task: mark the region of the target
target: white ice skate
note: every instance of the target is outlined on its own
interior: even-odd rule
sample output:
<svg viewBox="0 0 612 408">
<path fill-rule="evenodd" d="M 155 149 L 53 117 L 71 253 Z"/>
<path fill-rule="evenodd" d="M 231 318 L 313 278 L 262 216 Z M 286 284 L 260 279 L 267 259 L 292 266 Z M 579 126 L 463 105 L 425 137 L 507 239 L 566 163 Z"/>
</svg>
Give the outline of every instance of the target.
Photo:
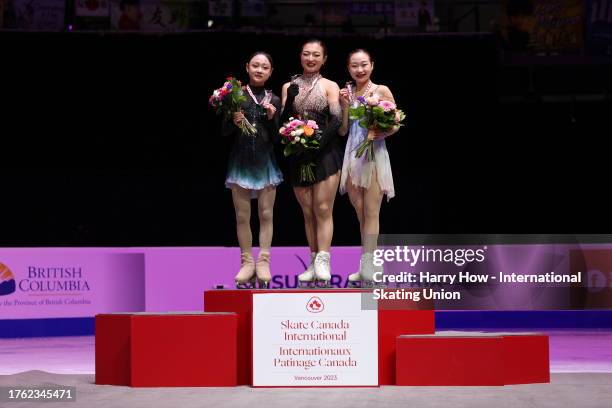
<svg viewBox="0 0 612 408">
<path fill-rule="evenodd" d="M 305 271 L 299 275 L 298 274 L 298 279 L 299 287 L 310 287 L 314 285 L 315 281 L 315 276 L 314 263 L 316 256 L 316 252 L 311 252 L 311 256 L 310 263 Z"/>
<path fill-rule="evenodd" d="M 329 287 L 331 279 L 330 258 L 330 253 L 325 251 L 321 251 L 317 253 L 314 263 L 314 267 L 315 277 L 318 285 L 322 287 Z"/>
</svg>

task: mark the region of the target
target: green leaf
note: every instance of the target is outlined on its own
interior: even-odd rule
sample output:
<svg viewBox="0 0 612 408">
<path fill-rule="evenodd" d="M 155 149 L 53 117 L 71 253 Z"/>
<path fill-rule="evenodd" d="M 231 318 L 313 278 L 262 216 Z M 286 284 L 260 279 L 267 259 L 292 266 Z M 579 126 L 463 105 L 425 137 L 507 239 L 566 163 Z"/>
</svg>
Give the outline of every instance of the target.
<svg viewBox="0 0 612 408">
<path fill-rule="evenodd" d="M 384 109 L 378 106 L 374 106 L 372 109 L 372 111 L 375 115 L 379 116 L 378 115 L 384 114 Z"/>
<path fill-rule="evenodd" d="M 365 106 L 361 105 L 355 108 L 349 108 L 349 115 L 350 119 L 355 120 L 357 120 L 365 116 L 366 112 Z"/>
<path fill-rule="evenodd" d="M 367 118 L 365 118 L 359 121 L 359 125 L 364 128 L 369 128 L 370 122 Z"/>
</svg>

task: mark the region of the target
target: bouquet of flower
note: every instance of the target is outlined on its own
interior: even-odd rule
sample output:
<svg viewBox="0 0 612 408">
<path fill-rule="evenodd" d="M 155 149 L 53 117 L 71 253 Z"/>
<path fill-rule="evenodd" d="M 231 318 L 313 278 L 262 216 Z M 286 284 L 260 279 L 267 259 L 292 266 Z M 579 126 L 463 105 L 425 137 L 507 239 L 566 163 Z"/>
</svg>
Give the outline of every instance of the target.
<svg viewBox="0 0 612 408">
<path fill-rule="evenodd" d="M 392 129 L 396 126 L 402 126 L 401 122 L 405 119 L 404 111 L 398 109 L 394 103 L 389 101 L 381 100 L 376 96 L 372 96 L 365 98 L 361 96 L 357 98 L 358 106 L 349 108 L 349 118 L 352 120 L 358 120 L 360 126 L 369 130 L 367 137 L 356 149 L 356 157 L 359 158 L 365 153 L 368 161 L 372 161 L 374 157 L 374 153 L 373 142 L 375 138 L 375 131 L 387 131 Z"/>
<path fill-rule="evenodd" d="M 223 113 L 225 120 L 232 120 L 233 113 L 241 111 L 241 104 L 247 99 L 245 95 L 240 81 L 230 76 L 221 88 L 215 90 L 209 99 L 209 105 L 215 110 L 217 114 Z M 254 135 L 256 132 L 256 128 L 245 118 L 239 126 L 243 133 L 249 135 Z"/>
<path fill-rule="evenodd" d="M 315 120 L 304 120 L 292 117 L 279 129 L 279 133 L 282 137 L 282 143 L 285 145 L 284 152 L 285 157 L 295 154 L 301 154 L 311 149 L 319 149 L 321 133 Z M 313 169 L 315 164 L 310 162 L 300 164 L 300 178 L 302 182 L 314 182 L 315 179 Z"/>
</svg>

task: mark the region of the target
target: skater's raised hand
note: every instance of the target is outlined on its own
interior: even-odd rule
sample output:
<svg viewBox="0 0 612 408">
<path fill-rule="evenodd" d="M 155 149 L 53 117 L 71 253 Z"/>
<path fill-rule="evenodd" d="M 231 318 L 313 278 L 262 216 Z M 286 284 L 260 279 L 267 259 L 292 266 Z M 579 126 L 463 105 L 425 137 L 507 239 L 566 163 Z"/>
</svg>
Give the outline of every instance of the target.
<svg viewBox="0 0 612 408">
<path fill-rule="evenodd" d="M 342 108 L 344 109 L 349 106 L 350 101 L 349 98 L 349 92 L 347 88 L 344 88 L 340 89 L 340 103 Z"/>
<path fill-rule="evenodd" d="M 265 104 L 262 106 L 266 109 L 267 117 L 268 120 L 272 120 L 273 119 L 276 112 L 276 108 L 273 104 L 269 103 Z"/>
</svg>

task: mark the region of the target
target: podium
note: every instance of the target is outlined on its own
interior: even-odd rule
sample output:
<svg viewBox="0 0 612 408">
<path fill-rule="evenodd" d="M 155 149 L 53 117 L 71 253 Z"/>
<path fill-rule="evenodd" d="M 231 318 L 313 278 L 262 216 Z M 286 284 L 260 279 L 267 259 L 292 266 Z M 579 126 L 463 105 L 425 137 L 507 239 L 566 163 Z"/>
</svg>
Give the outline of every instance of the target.
<svg viewBox="0 0 612 408">
<path fill-rule="evenodd" d="M 458 332 L 437 332 L 432 335 L 402 335 L 397 338 L 397 385 L 414 386 L 468 386 L 486 386 L 535 383 L 546 383 L 550 382 L 548 336 L 531 333 L 504 333 Z"/>
<path fill-rule="evenodd" d="M 328 366 L 320 367 L 312 371 L 329 373 L 331 379 L 335 374 L 338 379 L 326 381 L 322 378 L 320 382 L 300 382 L 287 385 L 285 379 L 273 385 L 269 376 L 265 382 L 254 370 L 259 362 L 255 353 L 266 354 L 259 348 L 265 343 L 254 341 L 253 335 L 262 332 L 257 328 L 262 319 L 272 319 L 273 314 L 284 317 L 293 316 L 297 322 L 303 321 L 340 322 L 343 317 L 347 320 L 361 310 L 361 304 L 356 303 L 355 297 L 363 296 L 371 298 L 371 290 L 363 289 L 327 289 L 249 290 L 240 290 L 212 290 L 204 292 L 204 309 L 208 312 L 235 312 L 238 316 L 237 381 L 239 385 L 263 386 L 337 386 L 350 386 L 349 383 L 341 383 L 341 377 L 346 370 L 336 369 L 330 370 Z M 361 327 L 353 334 L 361 336 L 362 341 L 375 346 L 366 352 L 358 351 L 362 357 L 375 367 L 366 370 L 363 378 L 371 379 L 372 370 L 377 381 L 364 384 L 360 382 L 352 385 L 362 386 L 395 385 L 395 361 L 396 339 L 401 334 L 425 334 L 434 332 L 434 313 L 431 309 L 431 304 L 415 303 L 413 310 L 398 309 L 391 304 L 380 302 L 370 312 L 375 322 L 369 334 Z M 326 315 L 324 319 L 307 319 L 310 314 L 306 308 L 310 299 L 319 299 L 328 312 L 330 307 L 339 309 L 341 303 L 352 304 L 340 314 L 311 313 L 313 317 Z M 292 312 L 261 315 L 272 310 L 256 306 L 267 301 L 288 307 L 294 302 L 300 304 Z M 346 340 L 336 340 L 340 344 L 355 349 L 356 345 L 347 343 L 351 335 L 349 327 Z M 297 367 L 300 377 L 313 378 L 303 367 Z M 257 297 L 265 298 L 271 294 L 277 299 L 268 301 L 263 298 L 261 303 Z M 367 353 L 375 357 L 375 362 L 368 358 Z M 325 360 L 324 364 L 335 364 Z M 303 309 L 300 316 L 297 309 Z M 342 333 L 342 329 L 338 329 L 337 333 Z M 346 302 L 342 301 L 344 295 Z"/>
<path fill-rule="evenodd" d="M 95 321 L 96 338 L 95 349 L 96 370 L 95 383 L 139 387 L 210 387 L 248 385 L 255 387 L 374 387 L 382 385 L 481 385 L 497 386 L 515 384 L 550 382 L 548 336 L 535 333 L 435 332 L 434 312 L 431 304 L 372 300 L 371 289 L 318 289 L 254 290 L 212 290 L 204 292 L 204 312 L 158 313 L 118 313 L 97 315 Z"/>
<path fill-rule="evenodd" d="M 171 387 L 236 386 L 236 336 L 238 315 L 232 313 L 126 313 L 100 314 L 95 317 L 95 384 L 120 385 L 138 387 Z"/>
</svg>

